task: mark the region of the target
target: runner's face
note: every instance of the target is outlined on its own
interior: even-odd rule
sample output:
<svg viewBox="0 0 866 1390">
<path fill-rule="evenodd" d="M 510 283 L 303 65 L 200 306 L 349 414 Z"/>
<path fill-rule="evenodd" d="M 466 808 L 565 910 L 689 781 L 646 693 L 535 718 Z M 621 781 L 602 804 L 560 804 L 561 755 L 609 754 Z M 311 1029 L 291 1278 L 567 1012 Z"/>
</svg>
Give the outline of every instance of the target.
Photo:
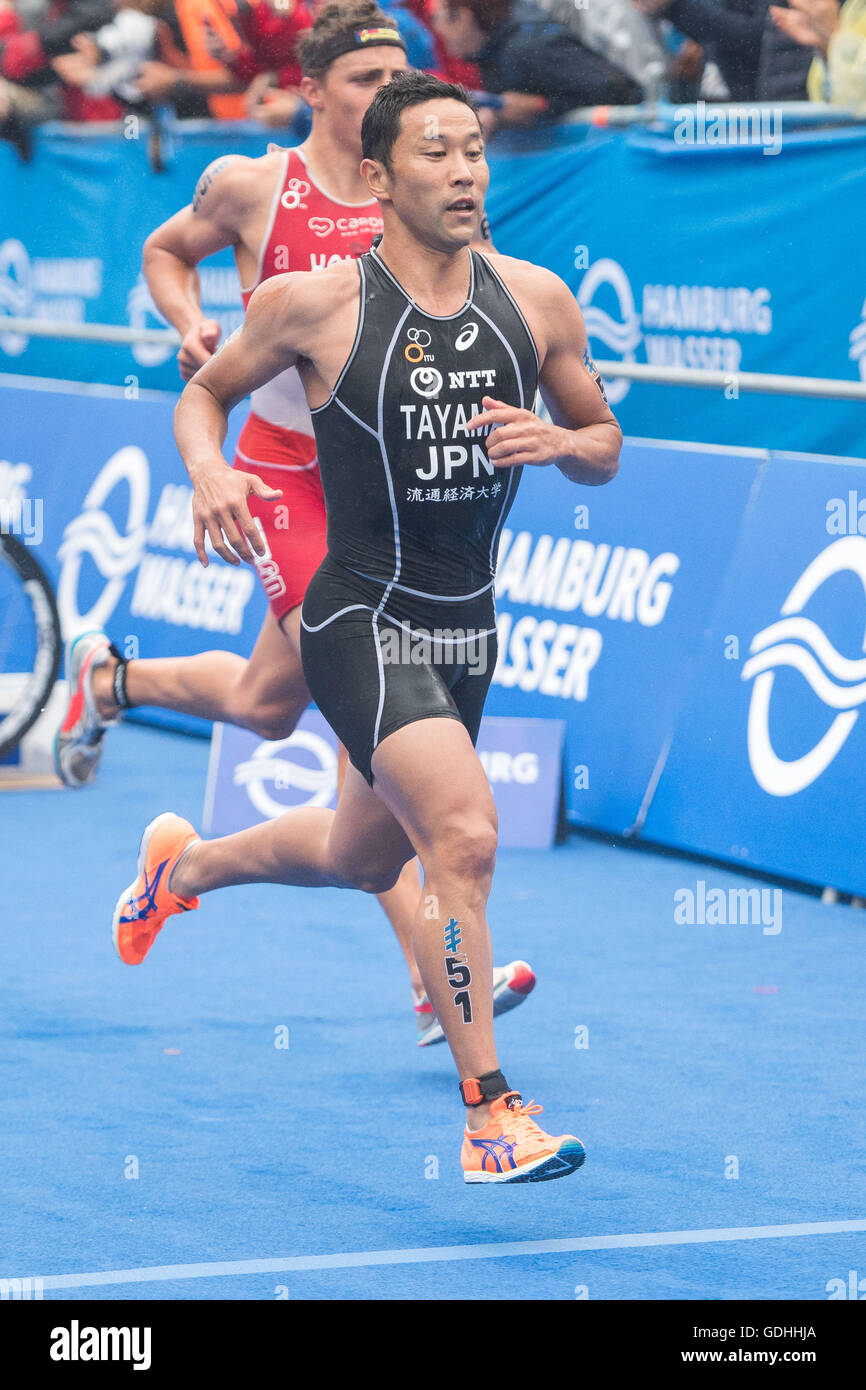
<svg viewBox="0 0 866 1390">
<path fill-rule="evenodd" d="M 462 102 L 446 99 L 427 102 L 403 110 L 399 135 L 391 151 L 391 173 L 388 179 L 389 199 L 401 221 L 415 233 L 420 241 L 439 250 L 454 250 L 469 243 L 473 238 L 489 181 L 489 171 L 478 121 L 471 109 Z"/>
<path fill-rule="evenodd" d="M 378 88 L 386 84 L 396 72 L 405 70 L 408 66 L 404 51 L 393 45 L 380 45 L 342 55 L 331 64 L 318 86 L 322 99 L 321 112 L 334 138 L 361 158 L 361 125 L 363 117 Z"/>
</svg>

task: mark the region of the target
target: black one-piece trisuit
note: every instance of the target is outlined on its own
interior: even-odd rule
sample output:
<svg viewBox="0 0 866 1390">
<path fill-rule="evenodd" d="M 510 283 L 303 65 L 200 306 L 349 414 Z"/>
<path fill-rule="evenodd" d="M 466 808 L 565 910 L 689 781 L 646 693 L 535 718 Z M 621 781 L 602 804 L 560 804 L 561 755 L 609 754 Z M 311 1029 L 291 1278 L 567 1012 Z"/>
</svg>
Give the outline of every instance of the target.
<svg viewBox="0 0 866 1390">
<path fill-rule="evenodd" d="M 469 432 L 466 422 L 481 411 L 485 394 L 528 410 L 534 407 L 539 360 L 529 329 L 516 303 L 486 258 L 472 251 L 468 301 L 454 316 L 429 315 L 411 300 L 374 250 L 357 261 L 361 281 L 359 319 L 353 349 L 329 400 L 312 413 L 327 514 L 327 555 L 308 586 L 301 613 L 303 670 L 312 697 L 366 779 L 372 784 L 371 757 L 384 738 L 408 723 L 433 716 L 461 719 L 475 742 L 496 658 L 493 579 L 500 532 L 517 490 L 521 468 L 494 468 L 487 456 L 483 431 Z"/>
</svg>

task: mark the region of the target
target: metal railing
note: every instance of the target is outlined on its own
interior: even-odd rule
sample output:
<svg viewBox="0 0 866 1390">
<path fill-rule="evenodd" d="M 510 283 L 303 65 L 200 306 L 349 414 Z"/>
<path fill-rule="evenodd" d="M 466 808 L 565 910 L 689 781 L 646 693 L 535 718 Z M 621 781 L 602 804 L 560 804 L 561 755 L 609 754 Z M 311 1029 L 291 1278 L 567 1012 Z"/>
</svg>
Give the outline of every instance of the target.
<svg viewBox="0 0 866 1390">
<path fill-rule="evenodd" d="M 866 382 L 753 372 L 731 372 L 658 366 L 626 361 L 596 360 L 596 366 L 604 378 L 627 380 L 665 386 L 710 390 L 727 390 L 733 386 L 739 393 L 796 396 L 819 399 L 866 402 Z M 153 329 L 94 323 L 73 323 L 0 315 L 0 336 L 11 332 L 29 337 L 64 338 L 75 341 L 120 345 L 146 344 L 179 345 L 180 337 L 174 329 Z"/>
</svg>

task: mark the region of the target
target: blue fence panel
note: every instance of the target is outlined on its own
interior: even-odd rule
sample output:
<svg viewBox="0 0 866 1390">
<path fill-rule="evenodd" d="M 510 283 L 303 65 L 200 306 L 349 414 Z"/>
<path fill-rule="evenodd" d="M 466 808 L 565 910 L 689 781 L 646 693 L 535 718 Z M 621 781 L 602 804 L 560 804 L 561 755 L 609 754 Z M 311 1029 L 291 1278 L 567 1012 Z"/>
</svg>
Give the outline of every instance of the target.
<svg viewBox="0 0 866 1390">
<path fill-rule="evenodd" d="M 266 606 L 255 574 L 249 566 L 232 567 L 213 555 L 207 570 L 201 567 L 192 547 L 191 490 L 179 460 L 172 433 L 173 396 L 128 400 L 121 392 L 97 395 L 0 387 L 0 493 L 28 499 L 20 519 L 55 585 L 64 635 L 102 625 L 127 656 L 189 655 L 214 647 L 248 656 L 259 630 Z M 174 727 L 206 729 L 206 724 L 175 715 L 155 716 Z M 232 419 L 227 449 L 233 448 L 245 414 L 239 410 Z"/>
<path fill-rule="evenodd" d="M 635 826 L 662 748 L 671 734 L 684 685 L 727 572 L 744 509 L 765 455 L 628 441 L 616 480 L 601 489 L 574 488 L 554 469 L 527 469 L 501 541 L 497 593 L 500 657 L 487 707 L 489 713 L 562 718 L 567 722 L 567 810 L 573 822 L 623 833 Z"/>
<path fill-rule="evenodd" d="M 774 456 L 763 476 L 740 539 L 663 772 L 644 827 L 646 837 L 858 893 L 866 892 L 866 786 L 862 774 L 866 748 L 866 727 L 861 717 L 866 685 L 866 465 L 806 456 Z"/>
</svg>

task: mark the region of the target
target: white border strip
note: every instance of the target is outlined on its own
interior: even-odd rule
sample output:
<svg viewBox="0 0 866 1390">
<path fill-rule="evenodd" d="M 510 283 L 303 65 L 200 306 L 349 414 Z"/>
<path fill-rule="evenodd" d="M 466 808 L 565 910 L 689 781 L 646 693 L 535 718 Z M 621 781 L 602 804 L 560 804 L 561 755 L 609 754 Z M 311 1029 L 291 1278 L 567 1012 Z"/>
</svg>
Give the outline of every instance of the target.
<svg viewBox="0 0 866 1390">
<path fill-rule="evenodd" d="M 86 1273 L 39 1276 L 44 1290 L 156 1282 L 235 1275 L 267 1274 L 409 1264 L 423 1264 L 508 1257 L 650 1247 L 843 1234 L 866 1232 L 866 1219 L 732 1228 L 717 1228 L 439 1247 L 359 1252 L 146 1267 Z"/>
</svg>

